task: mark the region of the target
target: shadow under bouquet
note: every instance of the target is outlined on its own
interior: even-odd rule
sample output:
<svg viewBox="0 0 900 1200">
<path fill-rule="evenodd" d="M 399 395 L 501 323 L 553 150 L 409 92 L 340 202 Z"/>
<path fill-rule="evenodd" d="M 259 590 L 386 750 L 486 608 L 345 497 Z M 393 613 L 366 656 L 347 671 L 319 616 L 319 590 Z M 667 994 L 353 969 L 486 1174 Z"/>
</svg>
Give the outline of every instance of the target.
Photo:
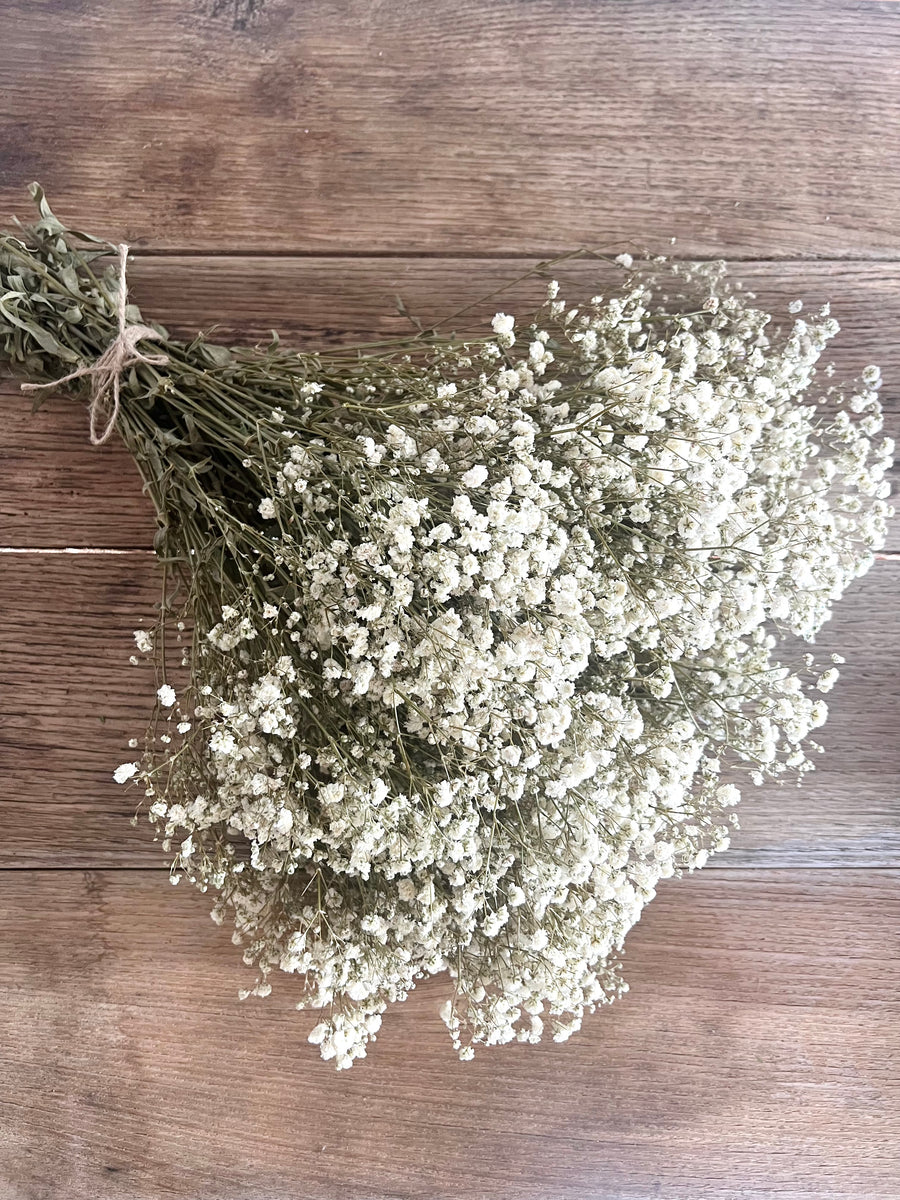
<svg viewBox="0 0 900 1200">
<path fill-rule="evenodd" d="M 700 866 L 727 842 L 741 783 L 806 772 L 838 668 L 795 649 L 778 658 L 784 639 L 813 641 L 835 602 L 884 544 L 892 442 L 882 437 L 877 367 L 851 386 L 810 396 L 819 358 L 838 326 L 825 310 L 771 337 L 769 316 L 728 285 L 721 265 L 690 269 L 620 256 L 620 285 L 611 296 L 569 297 L 551 277 L 542 307 L 523 321 L 498 311 L 489 328 L 466 335 L 421 329 L 408 339 L 314 354 L 177 341 L 126 302 L 125 250 L 63 228 L 35 185 L 40 220 L 0 239 L 0 357 L 32 382 L 38 402 L 56 386 L 90 402 L 96 442 L 115 430 L 134 457 L 157 513 L 163 596 L 155 628 L 136 631 L 137 651 L 156 662 L 158 694 L 142 753 L 115 770 L 116 781 L 139 787 L 173 872 L 214 895 L 213 919 L 231 924 L 264 996 L 277 970 L 303 977 L 298 1007 L 322 1010 L 309 1039 L 342 1068 L 364 1054 L 390 1004 L 404 999 L 422 976 L 446 976 L 445 1024 L 462 1059 L 479 1044 L 567 1038 L 593 1009 L 624 990 L 616 962 L 625 937 L 662 878 Z"/>
</svg>

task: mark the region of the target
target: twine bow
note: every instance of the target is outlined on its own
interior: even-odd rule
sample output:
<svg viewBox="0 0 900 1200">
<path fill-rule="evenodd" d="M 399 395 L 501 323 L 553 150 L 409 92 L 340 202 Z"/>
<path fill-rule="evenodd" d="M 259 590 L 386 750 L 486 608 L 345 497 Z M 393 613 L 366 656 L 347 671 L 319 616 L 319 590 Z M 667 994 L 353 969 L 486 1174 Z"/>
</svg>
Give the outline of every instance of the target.
<svg viewBox="0 0 900 1200">
<path fill-rule="evenodd" d="M 95 447 L 104 444 L 110 437 L 116 425 L 120 406 L 120 379 L 123 372 L 135 362 L 158 366 L 166 365 L 170 359 L 164 354 L 147 355 L 137 350 L 137 343 L 143 340 L 161 340 L 162 335 L 150 327 L 142 324 L 126 324 L 127 291 L 126 278 L 126 264 L 129 247 L 123 243 L 118 245 L 119 255 L 119 279 L 117 303 L 118 333 L 116 338 L 92 365 L 82 367 L 56 380 L 42 384 L 26 383 L 21 385 L 21 391 L 30 392 L 56 388 L 60 385 L 79 378 L 92 376 L 90 409 L 90 441 Z"/>
</svg>

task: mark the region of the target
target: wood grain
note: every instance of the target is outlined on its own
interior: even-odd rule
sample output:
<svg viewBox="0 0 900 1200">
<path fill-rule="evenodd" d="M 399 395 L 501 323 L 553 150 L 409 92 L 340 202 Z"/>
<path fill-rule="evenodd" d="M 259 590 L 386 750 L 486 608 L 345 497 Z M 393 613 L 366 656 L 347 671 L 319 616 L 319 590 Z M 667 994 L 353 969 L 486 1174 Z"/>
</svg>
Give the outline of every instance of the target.
<svg viewBox="0 0 900 1200">
<path fill-rule="evenodd" d="M 281 979 L 270 999 L 239 1004 L 235 994 L 249 976 L 226 932 L 208 921 L 206 899 L 151 872 L 33 872 L 0 874 L 0 953 L 5 966 L 0 986 L 0 1192 L 6 1200 L 157 1200 L 169 1196 L 199 1200 L 528 1200 L 733 1200 L 754 1197 L 782 1200 L 896 1200 L 896 1132 L 900 1118 L 900 965 L 896 953 L 900 875 L 896 872 L 718 872 L 665 884 L 627 943 L 626 966 L 631 994 L 593 1017 L 568 1045 L 512 1046 L 481 1053 L 470 1065 L 456 1062 L 437 1014 L 445 985 L 432 979 L 389 1014 L 369 1058 L 338 1074 L 304 1040 L 314 1018 L 293 1011 L 294 980 Z"/>
<path fill-rule="evenodd" d="M 411 325 L 396 309 L 396 295 L 428 326 L 471 304 L 471 312 L 456 323 L 486 321 L 500 304 L 524 313 L 540 302 L 544 284 L 532 279 L 491 300 L 486 297 L 531 266 L 506 259 L 477 260 L 352 258 L 180 258 L 136 258 L 128 271 L 133 294 L 149 317 L 162 321 L 174 335 L 189 336 L 218 325 L 216 336 L 227 343 L 268 341 L 272 327 L 281 330 L 285 344 L 305 348 L 407 334 Z M 35 417 L 14 383 L 0 387 L 3 432 L 0 443 L 0 546 L 37 547 L 82 546 L 117 547 L 150 546 L 153 529 L 152 510 L 141 494 L 137 471 L 126 454 L 114 443 L 96 450 L 87 443 L 85 413 L 70 399 L 55 397 Z M 828 300 L 843 329 L 832 346 L 838 377 L 851 378 L 872 360 L 882 364 L 888 432 L 900 433 L 900 343 L 891 332 L 900 326 L 900 297 L 896 267 L 889 264 L 756 262 L 732 264 L 733 274 L 778 321 L 788 322 L 787 303 L 801 297 L 812 311 Z M 573 295 L 589 295 L 617 286 L 622 272 L 601 263 L 578 263 L 557 270 Z"/>
<path fill-rule="evenodd" d="M 271 0 L 253 5 L 237 0 L 120 0 L 115 4 L 61 0 L 42 4 L 8 2 L 0 62 L 4 82 L 0 211 L 23 214 L 27 181 L 40 178 L 65 220 L 167 250 L 502 252 L 540 254 L 577 245 L 648 243 L 657 251 L 673 236 L 688 255 L 792 256 L 900 256 L 900 112 L 896 104 L 900 39 L 900 11 L 896 4 L 747 0 L 742 3 L 590 0 L 402 0 L 382 5 L 363 0 Z M 257 18 L 235 25 L 234 16 L 255 7 Z"/>
<path fill-rule="evenodd" d="M 3 556 L 0 595 L 5 639 L 0 647 L 0 772 L 6 790 L 0 805 L 4 829 L 0 852 L 0 866 L 159 866 L 163 859 L 147 828 L 130 826 L 137 798 L 112 782 L 111 771 L 131 755 L 126 739 L 143 734 L 156 684 L 150 668 L 129 666 L 133 630 L 150 622 L 160 586 L 153 555 L 17 555 Z M 896 602 L 900 562 L 881 562 L 851 590 L 822 633 L 816 652 L 824 658 L 837 649 L 849 659 L 831 702 L 831 719 L 821 737 L 827 751 L 803 786 L 748 788 L 733 849 L 719 860 L 723 866 L 762 865 L 900 865 L 900 704 L 895 665 L 900 646 L 900 614 Z"/>
</svg>

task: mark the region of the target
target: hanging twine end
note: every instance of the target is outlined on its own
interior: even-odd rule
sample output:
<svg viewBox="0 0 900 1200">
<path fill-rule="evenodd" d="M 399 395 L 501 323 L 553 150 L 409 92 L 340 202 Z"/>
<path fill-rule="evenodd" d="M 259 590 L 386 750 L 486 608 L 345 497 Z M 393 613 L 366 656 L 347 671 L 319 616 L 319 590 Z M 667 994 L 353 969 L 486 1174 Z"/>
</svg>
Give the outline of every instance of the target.
<svg viewBox="0 0 900 1200">
<path fill-rule="evenodd" d="M 92 380 L 89 410 L 89 432 L 91 445 L 100 446 L 109 440 L 116 426 L 120 407 L 120 383 L 123 372 L 132 365 L 141 363 L 157 366 L 164 366 L 170 361 L 167 354 L 146 355 L 136 348 L 141 340 L 162 341 L 162 335 L 147 325 L 126 323 L 127 296 L 126 267 L 129 246 L 122 242 L 118 247 L 119 255 L 119 275 L 116 311 L 118 324 L 117 336 L 92 365 L 82 367 L 58 379 L 43 384 L 23 383 L 20 390 L 29 393 L 58 388 L 61 384 L 90 376 Z"/>
</svg>

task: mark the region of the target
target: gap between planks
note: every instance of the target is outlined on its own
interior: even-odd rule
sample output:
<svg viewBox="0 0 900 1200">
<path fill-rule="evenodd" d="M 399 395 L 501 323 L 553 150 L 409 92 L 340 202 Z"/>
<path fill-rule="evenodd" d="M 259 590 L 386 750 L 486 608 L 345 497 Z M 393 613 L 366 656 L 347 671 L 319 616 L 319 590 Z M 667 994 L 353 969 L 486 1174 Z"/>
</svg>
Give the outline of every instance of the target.
<svg viewBox="0 0 900 1200">
<path fill-rule="evenodd" d="M 127 555 L 131 554 L 140 555 L 154 555 L 155 551 L 145 547 L 104 548 L 96 547 L 52 547 L 48 548 L 30 547 L 0 547 L 0 554 L 21 555 Z M 900 551 L 886 551 L 874 555 L 875 561 L 900 561 Z"/>
<path fill-rule="evenodd" d="M 213 258 L 218 260 L 241 259 L 275 260 L 284 259 L 349 259 L 410 260 L 495 261 L 500 258 L 511 262 L 534 263 L 536 268 L 554 263 L 562 257 L 582 251 L 588 257 L 612 260 L 623 245 L 635 246 L 634 239 L 623 239 L 609 250 L 587 247 L 566 247 L 544 252 L 512 252 L 500 250 L 461 250 L 439 249 L 426 251 L 416 250 L 340 249 L 230 250 L 160 247 L 145 247 L 129 244 L 129 258 L 163 259 L 180 257 Z M 683 254 L 673 251 L 665 255 L 666 261 L 682 263 L 707 263 L 725 260 L 731 263 L 800 264 L 818 264 L 832 262 L 849 265 L 869 265 L 900 263 L 900 255 L 882 254 L 864 255 L 849 253 L 771 255 L 730 253 L 726 255 Z M 635 254 L 635 258 L 640 262 L 640 254 Z"/>
<path fill-rule="evenodd" d="M 873 865 L 856 863 L 842 864 L 838 862 L 775 864 L 761 862 L 757 865 L 744 864 L 730 868 L 720 864 L 702 867 L 703 875 L 709 878 L 714 877 L 720 881 L 746 881 L 763 873 L 777 874 L 782 876 L 831 872 L 839 872 L 846 876 L 854 872 L 868 876 L 898 876 L 898 866 L 887 863 Z M 154 866 L 145 863 L 127 864 L 109 864 L 103 862 L 91 865 L 73 865 L 57 866 L 42 864 L 0 864 L 0 876 L 18 873 L 96 874 L 119 873 L 143 873 L 163 876 L 170 873 L 170 868 L 164 863 Z M 669 878 L 684 881 L 697 874 L 696 870 Z"/>
<path fill-rule="evenodd" d="M 0 547 L 0 554 L 19 555 L 146 555 L 154 556 L 156 552 L 151 549 L 143 547 L 110 548 L 90 547 L 73 547 L 41 548 L 19 547 Z"/>
</svg>

